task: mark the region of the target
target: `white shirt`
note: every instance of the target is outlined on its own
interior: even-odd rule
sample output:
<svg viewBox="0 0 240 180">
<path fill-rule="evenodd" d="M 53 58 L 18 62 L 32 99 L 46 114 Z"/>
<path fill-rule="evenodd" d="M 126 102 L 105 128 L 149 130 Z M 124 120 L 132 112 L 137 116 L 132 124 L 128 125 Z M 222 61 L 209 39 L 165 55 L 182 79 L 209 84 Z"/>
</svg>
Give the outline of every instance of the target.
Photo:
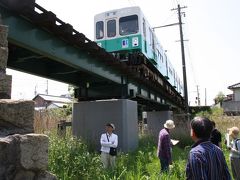
<svg viewBox="0 0 240 180">
<path fill-rule="evenodd" d="M 232 140 L 231 144 L 232 150 L 230 152 L 230 157 L 236 158 L 240 158 L 240 140 L 237 141 L 237 148 L 236 145 L 236 140 L 234 140 L 236 139 Z"/>
<path fill-rule="evenodd" d="M 103 133 L 101 136 L 100 142 L 101 146 L 101 151 L 104 152 L 109 153 L 110 149 L 110 147 L 115 147 L 115 149 L 118 145 L 118 137 L 117 135 L 113 133 L 110 135 L 107 133 Z M 108 139 L 107 138 L 108 135 Z M 107 140 L 109 139 L 109 141 Z"/>
</svg>

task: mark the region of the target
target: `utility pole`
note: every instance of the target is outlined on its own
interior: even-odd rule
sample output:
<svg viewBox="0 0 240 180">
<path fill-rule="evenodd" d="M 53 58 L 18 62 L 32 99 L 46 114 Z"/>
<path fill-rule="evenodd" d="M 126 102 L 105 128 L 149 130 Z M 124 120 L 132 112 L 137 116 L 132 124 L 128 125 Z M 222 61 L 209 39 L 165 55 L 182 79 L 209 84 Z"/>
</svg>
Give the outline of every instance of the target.
<svg viewBox="0 0 240 180">
<path fill-rule="evenodd" d="M 207 106 L 207 91 L 205 87 L 205 106 Z"/>
<path fill-rule="evenodd" d="M 197 84 L 197 102 L 198 106 L 200 106 L 200 102 L 199 93 L 199 86 Z"/>
<path fill-rule="evenodd" d="M 48 80 L 46 80 L 46 93 L 48 96 Z"/>
<path fill-rule="evenodd" d="M 179 4 L 178 3 L 178 8 L 176 9 L 171 9 L 173 10 L 177 10 L 178 12 L 179 25 L 180 35 L 181 49 L 182 61 L 183 75 L 184 91 L 185 104 L 187 115 L 189 112 L 188 97 L 187 82 L 186 69 L 185 60 L 184 43 L 183 34 L 182 25 L 181 10 L 182 8 L 186 8 L 186 6 L 182 7 L 181 8 Z"/>
<path fill-rule="evenodd" d="M 176 9 L 171 9 L 173 10 L 177 10 L 178 12 L 178 16 L 179 22 L 177 23 L 170 24 L 162 26 L 158 26 L 153 28 L 152 27 L 153 31 L 158 28 L 167 27 L 177 25 L 179 25 L 180 35 L 181 49 L 182 61 L 183 75 L 184 91 L 185 104 L 187 116 L 188 116 L 188 121 L 189 119 L 189 111 L 188 98 L 187 81 L 185 60 L 184 43 L 182 27 L 183 22 L 182 24 L 181 13 L 181 9 L 183 8 L 187 8 L 186 6 L 182 7 L 181 8 L 179 4 L 178 3 L 178 8 Z"/>
</svg>

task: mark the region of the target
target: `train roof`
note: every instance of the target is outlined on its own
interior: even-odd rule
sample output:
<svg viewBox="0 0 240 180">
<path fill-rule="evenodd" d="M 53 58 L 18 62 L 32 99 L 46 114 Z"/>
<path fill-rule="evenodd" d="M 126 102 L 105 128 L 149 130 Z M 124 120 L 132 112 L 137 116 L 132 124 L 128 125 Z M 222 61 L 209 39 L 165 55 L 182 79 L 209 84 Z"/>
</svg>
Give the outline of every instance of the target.
<svg viewBox="0 0 240 180">
<path fill-rule="evenodd" d="M 96 14 L 95 17 L 100 16 L 105 16 L 110 13 L 125 12 L 125 13 L 129 12 L 133 13 L 134 12 L 142 12 L 140 7 L 138 6 L 131 6 L 133 7 L 128 7 L 116 9 L 111 10 Z"/>
</svg>

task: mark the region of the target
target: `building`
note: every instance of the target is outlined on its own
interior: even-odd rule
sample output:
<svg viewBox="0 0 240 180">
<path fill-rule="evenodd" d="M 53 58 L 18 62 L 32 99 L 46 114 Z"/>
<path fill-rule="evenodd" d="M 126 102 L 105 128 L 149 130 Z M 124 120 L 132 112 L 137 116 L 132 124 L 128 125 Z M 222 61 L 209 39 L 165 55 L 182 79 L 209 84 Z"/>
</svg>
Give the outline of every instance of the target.
<svg viewBox="0 0 240 180">
<path fill-rule="evenodd" d="M 233 91 L 233 94 L 227 95 L 227 98 L 223 101 L 222 106 L 223 109 L 225 114 L 230 115 L 240 115 L 240 83 L 239 83 L 232 85 L 227 88 Z"/>
<path fill-rule="evenodd" d="M 68 105 L 72 103 L 73 101 L 74 100 L 70 97 L 62 96 L 57 96 L 41 94 L 39 94 L 33 98 L 33 100 L 35 103 L 35 109 L 37 110 L 42 109 L 59 108 L 63 108 L 63 107 Z"/>
</svg>

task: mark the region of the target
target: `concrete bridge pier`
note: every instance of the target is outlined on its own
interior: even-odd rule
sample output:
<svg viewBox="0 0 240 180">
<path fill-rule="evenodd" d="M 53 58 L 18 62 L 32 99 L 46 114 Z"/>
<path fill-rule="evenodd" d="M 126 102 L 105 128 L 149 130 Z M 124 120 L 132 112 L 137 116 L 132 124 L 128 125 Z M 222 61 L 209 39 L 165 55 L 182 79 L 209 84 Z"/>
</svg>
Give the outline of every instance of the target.
<svg viewBox="0 0 240 180">
<path fill-rule="evenodd" d="M 89 143 L 94 144 L 97 150 L 101 149 L 100 148 L 100 138 L 101 134 L 105 132 L 105 126 L 107 122 L 114 123 L 116 128 L 115 132 L 118 136 L 118 149 L 124 152 L 128 152 L 136 149 L 138 145 L 138 131 L 137 108 L 137 102 L 126 99 L 110 99 L 112 100 L 90 101 L 86 101 L 75 103 L 73 105 L 73 118 L 72 125 L 73 135 L 79 138 L 83 139 Z"/>
<path fill-rule="evenodd" d="M 173 117 L 173 112 L 171 111 L 150 111 L 152 112 L 147 112 L 147 126 L 148 132 L 154 136 L 156 139 L 158 136 L 159 132 L 163 127 L 164 124 L 166 120 L 170 119 L 174 120 Z"/>
</svg>

